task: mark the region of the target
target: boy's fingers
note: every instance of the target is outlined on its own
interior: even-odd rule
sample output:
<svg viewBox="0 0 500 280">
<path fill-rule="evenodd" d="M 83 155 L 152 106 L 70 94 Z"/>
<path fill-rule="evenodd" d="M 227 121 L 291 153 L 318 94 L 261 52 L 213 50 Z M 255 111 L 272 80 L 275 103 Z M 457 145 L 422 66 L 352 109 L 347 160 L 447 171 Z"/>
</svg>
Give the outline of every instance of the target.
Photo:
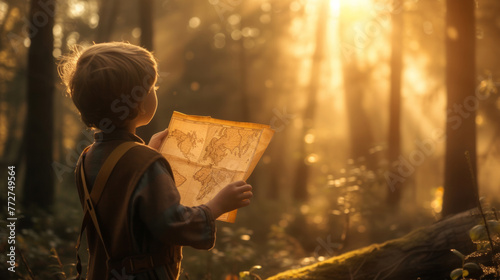
<svg viewBox="0 0 500 280">
<path fill-rule="evenodd" d="M 238 187 L 238 191 L 241 192 L 248 192 L 252 190 L 252 186 L 248 184 L 245 184 L 245 185 Z"/>
<path fill-rule="evenodd" d="M 238 187 L 246 185 L 246 182 L 242 180 L 238 181 L 236 181 L 230 184 Z"/>
<path fill-rule="evenodd" d="M 168 129 L 165 130 L 160 132 L 159 132 L 155 134 L 157 137 L 161 137 L 162 138 L 166 137 L 168 133 Z"/>
<path fill-rule="evenodd" d="M 241 207 L 244 207 L 249 205 L 250 204 L 250 200 L 248 199 L 241 201 Z"/>
<path fill-rule="evenodd" d="M 162 141 L 168 134 L 168 129 L 165 130 L 160 132 L 155 133 L 151 138 L 152 141 L 154 139 L 156 141 Z"/>
<path fill-rule="evenodd" d="M 253 197 L 253 193 L 249 191 L 248 191 L 246 192 L 245 192 L 240 195 L 240 199 L 243 200 L 249 199 Z"/>
</svg>

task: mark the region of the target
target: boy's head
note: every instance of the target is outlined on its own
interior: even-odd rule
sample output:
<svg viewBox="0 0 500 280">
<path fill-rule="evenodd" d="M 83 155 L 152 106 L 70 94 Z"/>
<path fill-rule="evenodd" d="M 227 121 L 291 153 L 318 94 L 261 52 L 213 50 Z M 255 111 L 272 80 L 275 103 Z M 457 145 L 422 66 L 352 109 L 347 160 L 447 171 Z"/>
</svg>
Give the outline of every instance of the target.
<svg viewBox="0 0 500 280">
<path fill-rule="evenodd" d="M 128 126 L 132 120 L 143 119 L 137 126 L 147 124 L 156 111 L 156 95 L 154 87 L 157 79 L 157 63 L 152 53 L 141 47 L 127 43 L 118 42 L 95 44 L 85 49 L 75 49 L 73 53 L 63 58 L 59 66 L 59 74 L 67 87 L 67 91 L 81 115 L 82 120 L 88 127 L 97 128 L 105 131 L 116 127 L 120 128 Z"/>
</svg>

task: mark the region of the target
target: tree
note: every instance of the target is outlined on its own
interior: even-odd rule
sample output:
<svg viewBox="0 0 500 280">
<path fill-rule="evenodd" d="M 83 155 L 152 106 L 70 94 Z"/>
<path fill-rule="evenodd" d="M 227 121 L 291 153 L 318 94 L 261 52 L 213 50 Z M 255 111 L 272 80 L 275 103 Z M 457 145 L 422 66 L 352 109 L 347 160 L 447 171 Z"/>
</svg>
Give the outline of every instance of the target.
<svg viewBox="0 0 500 280">
<path fill-rule="evenodd" d="M 402 0 L 393 0 L 392 24 L 391 45 L 392 46 L 391 57 L 390 97 L 390 107 L 388 146 L 388 157 L 391 170 L 396 168 L 391 165 L 397 161 L 400 153 L 400 123 L 401 93 L 401 82 L 402 60 L 402 43 L 403 17 L 401 12 L 396 12 L 402 4 Z M 402 183 L 397 182 L 388 188 L 387 199 L 388 204 L 392 206 L 397 206 L 401 197 L 401 193 Z"/>
<path fill-rule="evenodd" d="M 141 0 L 137 2 L 139 6 L 139 15 L 141 34 L 141 46 L 149 50 L 149 51 L 153 51 L 154 45 L 153 34 L 153 0 Z M 138 135 L 139 135 L 147 142 L 151 137 L 154 133 L 158 132 L 158 123 L 157 118 L 153 118 L 150 123 L 146 126 L 142 127 L 137 130 Z"/>
<path fill-rule="evenodd" d="M 140 16 L 139 16 L 141 32 L 141 46 L 153 52 L 154 47 L 153 40 L 153 0 L 138 0 L 139 8 Z"/>
<path fill-rule="evenodd" d="M 240 82 L 239 84 L 241 100 L 240 102 L 242 119 L 245 120 L 250 120 L 250 113 L 248 93 L 247 86 L 248 88 L 248 62 L 247 53 L 244 46 L 244 40 L 240 38 L 239 43 L 239 74 Z M 245 28 L 244 23 L 247 23 L 243 17 L 240 20 L 241 29 Z M 243 14 L 241 11 L 243 6 L 243 2 L 240 6 L 240 13 Z"/>
<path fill-rule="evenodd" d="M 316 33 L 315 49 L 312 60 L 311 73 L 309 85 L 309 90 L 303 116 L 304 123 L 302 129 L 302 133 L 299 139 L 299 152 L 300 156 L 296 173 L 296 178 L 294 183 L 293 196 L 297 201 L 304 201 L 308 199 L 307 184 L 310 170 L 305 161 L 307 156 L 306 151 L 306 144 L 304 141 L 304 137 L 312 127 L 314 121 L 317 101 L 317 92 L 319 91 L 321 78 L 321 67 L 323 63 L 325 50 L 325 45 L 326 29 L 328 17 L 328 1 L 322 0 L 319 5 L 319 14 L 317 22 Z"/>
<path fill-rule="evenodd" d="M 368 81 L 373 70 L 374 65 L 366 65 L 364 68 L 360 67 L 360 59 L 358 54 L 358 50 L 354 50 L 355 43 L 351 44 L 350 42 L 356 42 L 353 22 L 352 24 L 347 15 L 355 13 L 352 6 L 348 1 L 341 1 L 341 6 L 339 26 L 339 32 L 341 41 L 341 56 L 344 85 L 344 91 L 345 105 L 349 130 L 351 151 L 351 158 L 360 163 L 365 165 L 369 170 L 375 170 L 376 160 L 370 155 L 369 151 L 374 142 L 372 130 L 370 124 L 370 120 L 363 105 L 364 97 L 366 93 L 365 84 L 361 81 Z M 369 39 L 361 44 L 361 48 L 368 48 L 371 42 Z"/>
<path fill-rule="evenodd" d="M 110 40 L 113 30 L 120 5 L 120 1 L 116 0 L 102 0 L 100 8 L 100 22 L 97 29 L 96 38 L 96 43 L 106 42 Z"/>
<path fill-rule="evenodd" d="M 53 54 L 53 30 L 55 11 L 55 2 L 51 0 L 31 0 L 29 19 L 31 30 L 30 36 L 31 42 L 28 54 L 27 79 L 27 115 L 25 127 L 26 163 L 25 183 L 23 191 L 23 203 L 26 208 L 36 206 L 46 209 L 52 205 L 54 197 L 54 183 L 52 166 L 53 156 L 53 109 L 55 64 Z"/>
<path fill-rule="evenodd" d="M 475 112 L 479 102 L 475 95 L 475 34 L 474 1 L 459 1 L 447 0 L 446 5 L 446 62 L 447 109 L 446 140 L 445 171 L 444 178 L 443 215 L 454 214 L 475 206 L 478 193 L 476 182 L 472 183 L 476 176 L 476 135 Z M 469 151 L 473 177 L 472 179 L 468 164 L 464 157 L 464 151 Z"/>
</svg>

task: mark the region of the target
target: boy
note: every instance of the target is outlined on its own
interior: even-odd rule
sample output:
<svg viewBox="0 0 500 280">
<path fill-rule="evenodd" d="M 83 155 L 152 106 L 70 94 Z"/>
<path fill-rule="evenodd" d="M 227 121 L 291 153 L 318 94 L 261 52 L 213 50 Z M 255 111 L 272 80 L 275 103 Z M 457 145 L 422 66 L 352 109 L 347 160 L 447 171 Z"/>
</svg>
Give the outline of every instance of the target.
<svg viewBox="0 0 500 280">
<path fill-rule="evenodd" d="M 208 203 L 195 207 L 187 207 L 180 204 L 180 199 L 169 164 L 157 150 L 167 134 L 167 130 L 158 133 L 153 136 L 148 146 L 135 134 L 136 128 L 148 124 L 156 112 L 157 100 L 155 84 L 157 77 L 157 64 L 152 54 L 143 48 L 126 43 L 114 42 L 93 45 L 82 51 L 76 51 L 62 60 L 59 66 L 59 74 L 67 87 L 67 91 L 80 113 L 82 120 L 87 126 L 99 130 L 94 134 L 95 142 L 82 152 L 76 168 L 76 183 L 85 215 L 82 230 L 86 229 L 89 252 L 87 279 L 178 279 L 182 254 L 182 246 L 187 245 L 200 249 L 211 249 L 215 242 L 215 219 L 226 212 L 249 205 L 252 195 L 251 186 L 242 181 L 232 183 L 225 187 Z M 116 155 L 121 148 L 116 147 L 127 145 L 129 149 L 120 156 Z M 115 163 L 107 163 L 108 156 Z"/>
</svg>

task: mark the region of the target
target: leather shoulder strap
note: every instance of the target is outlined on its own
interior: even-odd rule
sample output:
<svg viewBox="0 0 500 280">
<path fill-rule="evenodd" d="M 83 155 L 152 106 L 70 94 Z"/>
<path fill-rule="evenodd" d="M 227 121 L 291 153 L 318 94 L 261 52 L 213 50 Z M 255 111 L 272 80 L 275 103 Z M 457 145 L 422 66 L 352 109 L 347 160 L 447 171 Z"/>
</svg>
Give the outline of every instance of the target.
<svg viewBox="0 0 500 280">
<path fill-rule="evenodd" d="M 81 262 L 78 251 L 79 251 L 82 235 L 90 219 L 92 221 L 105 250 L 108 261 L 110 257 L 108 250 L 103 238 L 95 211 L 95 207 L 98 203 L 107 181 L 112 171 L 116 164 L 123 155 L 134 146 L 141 145 L 134 142 L 129 141 L 124 143 L 123 143 L 116 147 L 104 162 L 96 178 L 91 192 L 89 193 L 85 177 L 83 155 L 81 159 L 80 166 L 80 171 L 82 186 L 84 194 L 84 216 L 76 246 L 77 256 L 77 271 L 78 275 L 76 279 L 79 279 L 81 272 Z M 88 150 L 88 146 L 84 151 L 84 153 Z"/>
<path fill-rule="evenodd" d="M 94 205 L 97 205 L 101 197 L 103 191 L 111 172 L 120 158 L 131 148 L 135 146 L 140 145 L 135 142 L 128 141 L 119 145 L 108 157 L 103 164 L 97 176 L 90 194 L 90 198 Z M 81 167 L 83 175 L 83 161 Z"/>
</svg>

